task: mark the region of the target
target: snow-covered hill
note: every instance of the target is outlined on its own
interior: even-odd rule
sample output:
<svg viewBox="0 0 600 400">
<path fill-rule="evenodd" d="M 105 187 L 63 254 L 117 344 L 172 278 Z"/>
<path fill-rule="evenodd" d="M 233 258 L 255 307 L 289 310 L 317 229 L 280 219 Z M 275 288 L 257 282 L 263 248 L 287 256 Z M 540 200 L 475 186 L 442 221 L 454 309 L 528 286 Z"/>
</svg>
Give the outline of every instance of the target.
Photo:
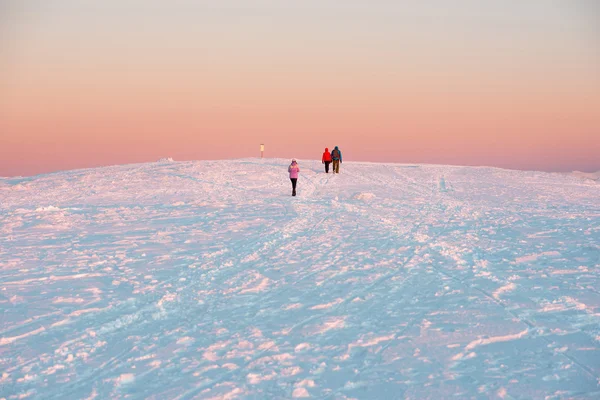
<svg viewBox="0 0 600 400">
<path fill-rule="evenodd" d="M 0 178 L 0 398 L 190 398 L 415 398 L 599 398 L 600 388 L 600 184 L 568 175 L 469 167 L 344 163 L 338 176 L 323 174 L 320 162 L 302 161 L 298 197 L 292 198 L 286 160 L 248 160 L 153 163 L 64 172 L 25 178 Z"/>
</svg>

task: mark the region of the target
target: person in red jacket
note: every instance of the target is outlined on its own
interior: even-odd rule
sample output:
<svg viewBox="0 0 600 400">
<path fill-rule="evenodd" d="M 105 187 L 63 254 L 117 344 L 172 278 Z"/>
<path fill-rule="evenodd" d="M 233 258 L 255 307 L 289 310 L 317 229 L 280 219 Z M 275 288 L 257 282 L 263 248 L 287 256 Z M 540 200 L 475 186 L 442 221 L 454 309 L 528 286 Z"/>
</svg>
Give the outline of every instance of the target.
<svg viewBox="0 0 600 400">
<path fill-rule="evenodd" d="M 332 161 L 331 155 L 327 147 L 325 150 L 322 156 L 322 163 L 325 164 L 325 172 L 328 173 L 329 173 L 329 166 Z"/>
</svg>

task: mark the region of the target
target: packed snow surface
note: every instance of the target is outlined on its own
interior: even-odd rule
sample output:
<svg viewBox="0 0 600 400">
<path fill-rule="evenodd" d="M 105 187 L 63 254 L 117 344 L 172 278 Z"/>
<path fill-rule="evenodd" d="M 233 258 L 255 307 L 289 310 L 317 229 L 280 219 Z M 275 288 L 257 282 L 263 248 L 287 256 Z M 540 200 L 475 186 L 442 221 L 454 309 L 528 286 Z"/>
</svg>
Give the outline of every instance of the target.
<svg viewBox="0 0 600 400">
<path fill-rule="evenodd" d="M 178 398 L 235 398 L 406 399 L 479 398 L 600 399 L 600 183 L 570 175 L 465 167 L 357 163 L 343 162 L 340 175 L 324 174 L 320 162 L 302 161 L 297 197 L 292 197 L 287 171 L 288 160 L 250 159 L 225 161 L 151 163 L 55 173 L 27 178 L 0 178 L 0 398 Z"/>
</svg>

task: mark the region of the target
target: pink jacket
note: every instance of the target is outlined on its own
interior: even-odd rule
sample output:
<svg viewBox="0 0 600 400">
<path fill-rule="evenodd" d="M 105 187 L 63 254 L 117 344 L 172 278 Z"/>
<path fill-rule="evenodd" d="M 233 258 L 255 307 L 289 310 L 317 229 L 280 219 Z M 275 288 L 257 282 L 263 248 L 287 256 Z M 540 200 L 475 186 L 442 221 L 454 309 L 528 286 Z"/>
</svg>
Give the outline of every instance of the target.
<svg viewBox="0 0 600 400">
<path fill-rule="evenodd" d="M 297 179 L 299 175 L 300 169 L 297 163 L 295 162 L 294 162 L 288 167 L 288 171 L 291 179 Z"/>
</svg>

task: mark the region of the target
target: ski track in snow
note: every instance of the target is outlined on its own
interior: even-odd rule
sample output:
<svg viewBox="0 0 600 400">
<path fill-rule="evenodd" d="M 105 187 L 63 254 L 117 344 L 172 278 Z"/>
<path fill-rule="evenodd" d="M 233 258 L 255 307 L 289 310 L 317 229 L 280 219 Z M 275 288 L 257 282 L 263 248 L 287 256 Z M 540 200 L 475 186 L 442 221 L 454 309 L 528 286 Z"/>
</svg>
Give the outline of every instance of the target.
<svg viewBox="0 0 600 400">
<path fill-rule="evenodd" d="M 0 178 L 0 398 L 169 398 L 188 399 L 281 398 L 489 398 L 591 399 L 600 397 L 600 184 L 572 175 L 467 167 L 344 162 L 339 175 L 325 175 L 320 162 L 302 161 L 297 197 L 291 198 L 286 159 L 245 159 L 228 161 L 164 162 L 69 171 L 24 178 Z"/>
</svg>

